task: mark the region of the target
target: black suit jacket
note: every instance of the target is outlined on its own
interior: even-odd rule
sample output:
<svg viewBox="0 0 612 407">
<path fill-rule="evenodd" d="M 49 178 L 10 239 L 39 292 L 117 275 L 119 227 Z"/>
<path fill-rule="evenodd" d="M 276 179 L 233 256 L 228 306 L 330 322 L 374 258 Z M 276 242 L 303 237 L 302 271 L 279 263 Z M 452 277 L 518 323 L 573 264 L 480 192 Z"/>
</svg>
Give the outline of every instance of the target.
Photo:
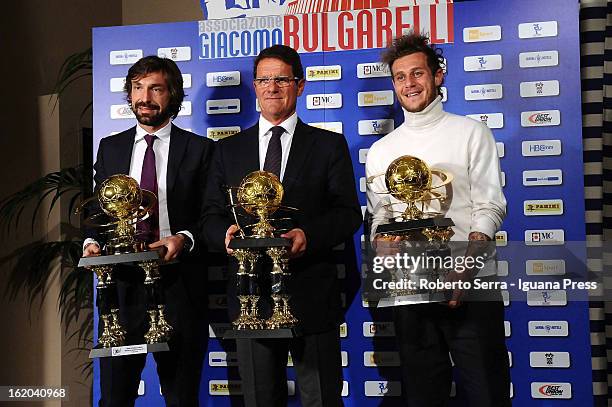
<svg viewBox="0 0 612 407">
<path fill-rule="evenodd" d="M 352 238 L 361 223 L 361 212 L 356 192 L 353 169 L 347 144 L 342 135 L 309 126 L 298 119 L 283 180 L 284 194 L 283 205 L 298 208 L 297 212 L 277 213 L 275 217 L 290 216 L 293 220 L 293 226 L 304 230 L 307 241 L 307 249 L 303 256 L 289 263 L 291 276 L 288 287 L 293 311 L 305 333 L 321 332 L 335 327 L 343 319 L 334 257 L 332 251 L 334 247 Z M 258 125 L 218 142 L 211 165 L 207 190 L 202 232 L 211 250 L 225 251 L 224 240 L 227 229 L 234 222 L 228 207 L 226 186 L 237 186 L 248 173 L 259 170 L 259 153 Z M 230 295 L 230 315 L 237 313 L 234 304 Z"/>
</svg>

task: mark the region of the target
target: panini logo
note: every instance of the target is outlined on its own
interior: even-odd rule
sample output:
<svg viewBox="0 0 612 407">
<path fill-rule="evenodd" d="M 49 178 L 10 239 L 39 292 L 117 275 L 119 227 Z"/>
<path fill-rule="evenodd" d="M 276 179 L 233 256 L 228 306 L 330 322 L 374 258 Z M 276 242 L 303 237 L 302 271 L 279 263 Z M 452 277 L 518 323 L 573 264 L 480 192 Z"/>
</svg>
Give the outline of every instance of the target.
<svg viewBox="0 0 612 407">
<path fill-rule="evenodd" d="M 558 399 L 571 399 L 572 397 L 571 384 L 563 382 L 564 383 L 553 383 L 535 382 L 531 382 L 531 394 L 533 398 L 540 399 L 549 399 L 553 398 Z"/>
<path fill-rule="evenodd" d="M 549 230 L 525 230 L 524 234 L 525 240 L 526 245 L 564 245 L 564 229 L 551 229 Z"/>
<path fill-rule="evenodd" d="M 340 65 L 334 65 L 330 66 L 314 66 L 306 68 L 306 81 L 320 81 L 337 80 L 341 79 L 341 71 L 342 69 Z"/>
<path fill-rule="evenodd" d="M 497 25 L 495 26 L 467 27 L 463 29 L 463 41 L 467 43 L 475 42 L 496 41 L 501 40 L 502 36 L 501 31 L 501 26 Z"/>
<path fill-rule="evenodd" d="M 357 77 L 361 79 L 366 78 L 386 77 L 390 77 L 391 73 L 388 65 L 380 62 L 374 62 L 372 63 L 363 63 L 357 65 Z"/>
<path fill-rule="evenodd" d="M 238 126 L 230 126 L 228 127 L 213 127 L 207 128 L 207 137 L 213 140 L 218 140 L 226 138 L 231 136 L 241 131 L 241 128 Z"/>
<path fill-rule="evenodd" d="M 206 112 L 211 115 L 216 114 L 224 114 L 239 113 L 241 109 L 241 104 L 240 99 L 219 99 L 215 100 L 206 100 Z"/>
<path fill-rule="evenodd" d="M 553 96 L 558 96 L 560 93 L 560 86 L 558 80 L 549 80 L 545 81 L 521 82 L 520 87 L 520 93 L 521 97 L 526 98 L 536 97 Z"/>
<path fill-rule="evenodd" d="M 341 134 L 343 134 L 343 123 L 341 122 L 316 122 L 312 123 L 307 123 L 311 126 L 330 131 Z"/>
<path fill-rule="evenodd" d="M 567 321 L 529 321 L 528 325 L 529 335 L 537 337 L 543 336 L 558 337 L 565 337 L 569 335 L 569 326 Z"/>
<path fill-rule="evenodd" d="M 122 65 L 133 64 L 143 57 L 143 50 L 139 49 L 133 50 L 123 50 L 111 51 L 109 56 L 110 58 L 110 65 Z"/>
<path fill-rule="evenodd" d="M 158 49 L 157 53 L 159 58 L 166 58 L 171 59 L 174 61 L 187 61 L 191 60 L 191 47 L 187 46 L 183 47 L 179 47 L 159 48 Z"/>
<path fill-rule="evenodd" d="M 401 395 L 401 386 L 399 381 L 384 381 L 367 381 L 364 383 L 365 393 L 366 396 L 389 397 L 396 397 Z"/>
<path fill-rule="evenodd" d="M 495 233 L 495 238 L 496 246 L 506 246 L 508 242 L 507 239 L 507 232 L 505 231 L 497 231 L 499 232 Z"/>
<path fill-rule="evenodd" d="M 342 324 L 341 324 L 339 328 L 339 334 L 341 338 L 343 338 L 347 337 L 348 333 L 348 327 L 346 322 Z"/>
<path fill-rule="evenodd" d="M 567 305 L 567 295 L 565 290 L 529 290 L 527 293 L 527 304 L 530 306 L 563 306 Z"/>
<path fill-rule="evenodd" d="M 391 337 L 395 335 L 395 331 L 394 326 L 392 322 L 363 322 L 363 337 Z"/>
<path fill-rule="evenodd" d="M 240 71 L 229 71 L 225 72 L 213 72 L 207 73 L 206 77 L 206 81 L 207 87 L 214 87 L 235 86 L 240 85 L 241 81 L 241 76 Z"/>
<path fill-rule="evenodd" d="M 554 50 L 549 51 L 527 52 L 519 54 L 519 66 L 522 68 L 546 67 L 551 66 L 557 66 L 559 63 L 558 51 Z"/>
<path fill-rule="evenodd" d="M 502 69 L 502 56 L 498 54 L 494 55 L 472 56 L 464 57 L 464 71 L 468 72 L 498 70 Z"/>
<path fill-rule="evenodd" d="M 359 135 L 384 135 L 389 133 L 394 130 L 395 123 L 393 119 L 374 119 L 370 120 L 360 120 L 358 123 L 358 131 Z"/>
<path fill-rule="evenodd" d="M 111 78 L 110 81 L 110 92 L 122 92 L 124 91 L 125 81 L 125 77 L 121 77 L 117 78 Z"/>
<path fill-rule="evenodd" d="M 241 382 L 239 381 L 214 380 L 209 380 L 209 395 L 215 396 L 224 395 L 242 395 Z"/>
<path fill-rule="evenodd" d="M 530 360 L 530 366 L 536 368 L 569 368 L 571 363 L 570 362 L 570 356 L 569 352 L 556 352 L 549 351 L 545 352 L 530 352 L 529 356 Z"/>
<path fill-rule="evenodd" d="M 562 258 L 558 260 L 526 260 L 526 275 L 565 275 L 565 262 Z"/>
<path fill-rule="evenodd" d="M 363 361 L 365 367 L 396 367 L 400 365 L 399 354 L 396 352 L 380 352 L 366 351 L 363 355 L 364 363 Z"/>
<path fill-rule="evenodd" d="M 522 127 L 549 126 L 555 126 L 560 125 L 560 110 L 547 110 L 545 111 L 531 111 L 521 112 L 521 123 Z"/>
<path fill-rule="evenodd" d="M 307 96 L 307 109 L 311 110 L 316 109 L 327 109 L 342 108 L 342 94 L 338 93 L 333 94 L 313 94 Z"/>
<path fill-rule="evenodd" d="M 133 112 L 128 104 L 123 104 L 119 105 L 111 105 L 110 108 L 110 118 L 113 119 L 126 119 L 135 118 L 135 116 Z"/>
<path fill-rule="evenodd" d="M 524 215 L 528 216 L 551 215 L 563 215 L 563 201 L 560 199 L 553 199 L 551 200 L 528 200 L 524 201 Z"/>
<path fill-rule="evenodd" d="M 545 21 L 543 22 L 523 23 L 518 25 L 518 32 L 519 38 L 524 39 L 533 38 L 552 37 L 556 37 L 558 34 L 557 21 Z"/>
<path fill-rule="evenodd" d="M 561 146 L 561 140 L 538 140 L 534 141 L 522 141 L 522 156 L 549 156 L 560 155 L 562 151 Z"/>
<path fill-rule="evenodd" d="M 374 106 L 393 105 L 394 101 L 393 90 L 385 90 L 383 91 L 359 92 L 358 95 L 358 106 L 361 107 L 370 106 Z"/>
<path fill-rule="evenodd" d="M 523 185 L 528 186 L 561 185 L 563 181 L 562 178 L 562 170 L 558 169 L 552 170 L 535 170 L 523 171 Z"/>
<path fill-rule="evenodd" d="M 481 85 L 473 85 L 465 86 L 464 91 L 465 96 L 465 100 L 469 101 L 478 100 L 486 100 L 501 99 L 503 96 L 503 88 L 501 84 L 483 84 Z"/>
<path fill-rule="evenodd" d="M 482 113 L 478 114 L 471 114 L 466 116 L 470 118 L 481 122 L 491 129 L 498 129 L 504 127 L 504 118 L 503 113 Z"/>
</svg>

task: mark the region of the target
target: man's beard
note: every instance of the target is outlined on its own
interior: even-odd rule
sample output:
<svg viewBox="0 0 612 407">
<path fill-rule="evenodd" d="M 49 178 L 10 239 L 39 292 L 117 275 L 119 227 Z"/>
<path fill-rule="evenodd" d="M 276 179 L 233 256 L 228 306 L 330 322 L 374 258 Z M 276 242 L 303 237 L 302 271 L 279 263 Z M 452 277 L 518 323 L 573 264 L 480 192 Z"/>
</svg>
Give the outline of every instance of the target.
<svg viewBox="0 0 612 407">
<path fill-rule="evenodd" d="M 153 103 L 147 103 L 139 102 L 131 106 L 132 110 L 135 115 L 137 120 L 140 124 L 153 127 L 157 127 L 163 124 L 171 116 L 167 110 L 160 112 L 160 107 Z M 151 114 L 151 113 L 146 116 L 139 113 L 138 109 L 140 106 L 157 110 Z"/>
</svg>

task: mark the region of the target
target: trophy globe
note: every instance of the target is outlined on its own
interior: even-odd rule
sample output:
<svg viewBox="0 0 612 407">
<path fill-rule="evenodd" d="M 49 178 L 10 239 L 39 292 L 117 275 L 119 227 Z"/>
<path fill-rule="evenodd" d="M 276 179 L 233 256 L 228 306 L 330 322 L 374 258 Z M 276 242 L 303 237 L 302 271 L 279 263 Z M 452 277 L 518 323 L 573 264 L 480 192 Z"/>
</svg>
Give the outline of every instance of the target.
<svg viewBox="0 0 612 407">
<path fill-rule="evenodd" d="M 258 221 L 252 228 L 253 233 L 252 237 L 261 238 L 273 237 L 274 228 L 269 221 L 269 216 L 275 212 L 281 205 L 284 191 L 281 183 L 278 177 L 273 173 L 262 171 L 254 171 L 245 177 L 238 188 L 237 195 L 237 199 L 240 206 L 249 214 L 257 217 Z"/>
</svg>

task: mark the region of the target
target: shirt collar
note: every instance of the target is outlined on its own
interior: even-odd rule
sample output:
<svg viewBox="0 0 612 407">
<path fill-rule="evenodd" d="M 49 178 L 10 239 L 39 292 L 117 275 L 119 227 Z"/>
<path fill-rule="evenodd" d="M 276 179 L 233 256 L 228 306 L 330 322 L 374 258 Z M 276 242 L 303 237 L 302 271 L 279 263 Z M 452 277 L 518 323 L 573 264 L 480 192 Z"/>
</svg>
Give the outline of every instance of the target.
<svg viewBox="0 0 612 407">
<path fill-rule="evenodd" d="M 169 121 L 167 125 L 153 133 L 149 133 L 138 124 L 136 127 L 135 143 L 143 139 L 145 135 L 150 134 L 154 134 L 160 141 L 167 142 L 170 140 L 171 128 L 172 121 Z"/>
<path fill-rule="evenodd" d="M 286 133 L 292 135 L 295 131 L 297 124 L 298 119 L 297 112 L 294 112 L 291 116 L 284 121 L 277 125 L 284 128 Z M 259 135 L 260 139 L 264 137 L 269 132 L 272 127 L 276 126 L 271 123 L 260 114 L 259 125 Z"/>
</svg>

